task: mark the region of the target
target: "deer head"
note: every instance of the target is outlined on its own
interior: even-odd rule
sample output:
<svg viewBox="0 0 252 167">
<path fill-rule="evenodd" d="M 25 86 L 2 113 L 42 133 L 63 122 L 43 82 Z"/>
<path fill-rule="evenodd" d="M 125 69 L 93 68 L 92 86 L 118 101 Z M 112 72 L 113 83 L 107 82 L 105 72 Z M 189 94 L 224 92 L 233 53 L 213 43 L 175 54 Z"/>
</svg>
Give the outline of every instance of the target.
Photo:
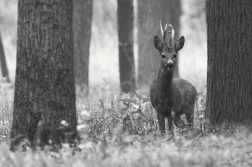
<svg viewBox="0 0 252 167">
<path fill-rule="evenodd" d="M 167 29 L 167 23 L 164 30 L 163 29 L 160 20 L 160 27 L 163 40 L 163 41 L 160 40 L 157 35 L 154 38 L 154 44 L 156 49 L 159 50 L 161 57 L 161 61 L 162 67 L 166 70 L 171 70 L 173 71 L 175 67 L 176 61 L 177 52 L 183 48 L 185 40 L 184 36 L 183 36 L 178 40 L 176 44 L 174 44 L 174 36 L 175 32 L 171 24 L 169 24 L 170 30 L 168 33 L 171 33 L 171 37 L 168 44 L 167 43 L 165 40 L 166 33 Z"/>
</svg>

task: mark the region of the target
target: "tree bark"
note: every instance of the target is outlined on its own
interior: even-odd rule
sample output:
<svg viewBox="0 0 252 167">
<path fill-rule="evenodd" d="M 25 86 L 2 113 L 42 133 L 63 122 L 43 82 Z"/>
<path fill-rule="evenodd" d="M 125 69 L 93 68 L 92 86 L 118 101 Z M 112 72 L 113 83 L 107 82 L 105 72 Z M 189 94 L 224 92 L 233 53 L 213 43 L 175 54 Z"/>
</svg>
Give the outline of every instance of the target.
<svg viewBox="0 0 252 167">
<path fill-rule="evenodd" d="M 134 61 L 133 42 L 133 23 L 134 19 L 133 4 L 133 0 L 118 0 L 118 28 L 119 58 L 119 63 L 120 81 L 121 91 L 125 93 L 132 92 L 135 90 L 135 65 Z"/>
<path fill-rule="evenodd" d="M 73 23 L 74 31 L 74 53 L 75 67 L 74 65 L 75 73 L 75 78 L 76 84 L 81 86 L 81 88 L 86 88 L 86 93 L 88 93 L 89 79 L 89 52 L 91 36 L 92 11 L 92 8 L 93 0 L 74 0 L 74 15 L 73 19 L 74 19 Z"/>
<path fill-rule="evenodd" d="M 73 46 L 73 30 L 72 26 L 73 10 L 73 2 L 67 0 L 63 1 L 55 0 L 47 1 L 35 0 L 18 0 L 18 23 L 17 56 L 16 77 L 15 81 L 14 100 L 13 122 L 11 132 L 11 138 L 13 139 L 11 143 L 11 150 L 15 150 L 15 146 L 23 139 L 28 139 L 32 147 L 48 145 L 50 140 L 53 145 L 59 145 L 63 142 L 67 142 L 71 138 L 75 138 L 77 122 L 75 99 L 74 67 Z M 67 121 L 63 125 L 62 122 Z"/>
<path fill-rule="evenodd" d="M 180 33 L 180 23 L 181 7 L 180 0 L 154 0 L 156 1 L 150 0 L 138 0 L 138 43 L 139 47 L 138 70 L 138 87 L 149 85 L 157 74 L 160 62 L 160 56 L 158 52 L 155 48 L 153 43 L 155 34 L 161 37 L 159 22 L 160 20 L 163 25 L 167 24 L 171 24 L 174 28 L 175 32 L 175 38 L 174 36 L 175 41 L 178 40 Z M 179 77 L 178 71 L 178 67 L 176 64 L 175 74 L 174 72 L 174 77 Z M 167 33 L 167 41 L 170 36 Z"/>
<path fill-rule="evenodd" d="M 9 82 L 10 82 L 9 77 L 9 75 L 6 62 L 4 51 L 3 42 L 2 44 L 1 33 L 0 36 L 0 59 L 1 65 L 2 77 L 6 78 L 6 81 Z"/>
<path fill-rule="evenodd" d="M 207 32 L 208 38 L 207 42 L 208 50 L 208 60 L 207 83 L 207 117 L 209 117 L 211 125 L 234 122 L 243 122 L 246 120 L 252 120 L 252 111 L 251 113 L 252 105 L 252 68 L 251 64 L 252 60 L 252 19 L 252 14 L 251 10 L 252 6 L 252 1 L 246 0 L 239 1 L 233 0 L 225 0 L 221 1 L 215 0 L 208 0 L 206 8 L 207 16 Z"/>
</svg>

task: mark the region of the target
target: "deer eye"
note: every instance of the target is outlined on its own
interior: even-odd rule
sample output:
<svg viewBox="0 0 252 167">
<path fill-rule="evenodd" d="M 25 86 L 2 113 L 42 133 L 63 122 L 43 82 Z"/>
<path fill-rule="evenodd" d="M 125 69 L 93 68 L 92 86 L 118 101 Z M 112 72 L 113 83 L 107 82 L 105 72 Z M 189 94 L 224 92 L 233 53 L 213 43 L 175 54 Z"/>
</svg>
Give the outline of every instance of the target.
<svg viewBox="0 0 252 167">
<path fill-rule="evenodd" d="M 177 56 L 176 52 L 174 55 L 173 53 L 173 57 L 176 58 Z"/>
<path fill-rule="evenodd" d="M 160 56 L 163 58 L 167 57 L 163 54 Z"/>
</svg>

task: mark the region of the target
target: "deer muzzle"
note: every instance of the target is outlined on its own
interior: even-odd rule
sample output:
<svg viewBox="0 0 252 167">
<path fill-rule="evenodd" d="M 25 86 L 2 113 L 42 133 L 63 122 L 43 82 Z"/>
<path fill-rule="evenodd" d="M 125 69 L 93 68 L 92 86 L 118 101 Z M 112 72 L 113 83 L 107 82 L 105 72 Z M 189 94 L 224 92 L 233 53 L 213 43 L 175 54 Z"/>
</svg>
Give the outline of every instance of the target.
<svg viewBox="0 0 252 167">
<path fill-rule="evenodd" d="M 174 67 L 174 62 L 172 61 L 167 61 L 167 63 L 165 65 L 166 68 L 169 69 L 173 69 Z"/>
</svg>

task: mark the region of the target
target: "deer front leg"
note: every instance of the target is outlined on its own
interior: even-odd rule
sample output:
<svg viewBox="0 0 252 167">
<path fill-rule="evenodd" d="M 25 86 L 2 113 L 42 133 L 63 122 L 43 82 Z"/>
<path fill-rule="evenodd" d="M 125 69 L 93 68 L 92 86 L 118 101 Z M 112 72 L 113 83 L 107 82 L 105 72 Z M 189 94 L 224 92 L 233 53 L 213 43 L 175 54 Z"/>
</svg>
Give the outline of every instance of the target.
<svg viewBox="0 0 252 167">
<path fill-rule="evenodd" d="M 164 111 L 166 118 L 167 116 L 168 122 L 168 129 L 170 133 L 171 133 L 173 129 L 173 125 L 172 118 L 173 120 L 172 115 L 172 108 L 173 104 L 172 101 L 168 100 L 166 100 L 165 103 Z"/>
<path fill-rule="evenodd" d="M 172 118 L 171 111 L 170 109 L 169 112 L 168 110 L 169 115 L 167 115 L 168 120 L 168 124 L 169 132 L 172 132 L 173 128 Z"/>
<path fill-rule="evenodd" d="M 159 127 L 159 131 L 160 129 L 161 134 L 165 133 L 165 123 L 164 116 L 161 112 L 160 110 L 158 111 L 157 112 L 157 116 Z"/>
</svg>

